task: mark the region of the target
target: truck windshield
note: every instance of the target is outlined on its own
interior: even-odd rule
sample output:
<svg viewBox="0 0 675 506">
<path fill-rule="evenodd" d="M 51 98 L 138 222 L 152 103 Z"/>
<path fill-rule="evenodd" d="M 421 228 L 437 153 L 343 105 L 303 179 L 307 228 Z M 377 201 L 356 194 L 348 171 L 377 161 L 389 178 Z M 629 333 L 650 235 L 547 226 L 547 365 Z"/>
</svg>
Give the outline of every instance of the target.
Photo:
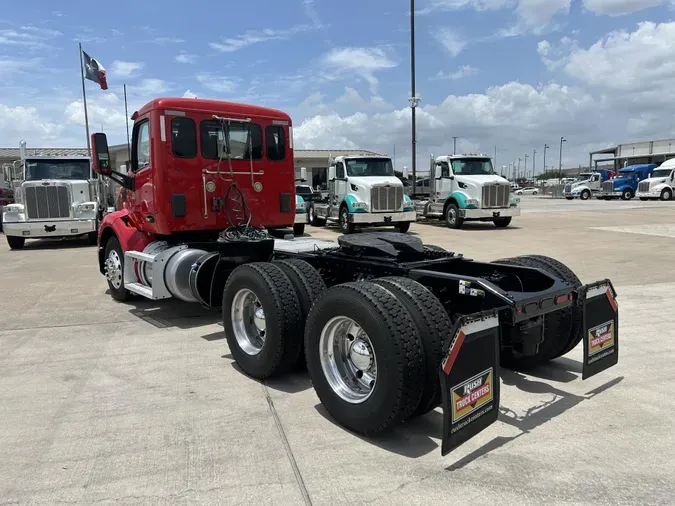
<svg viewBox="0 0 675 506">
<path fill-rule="evenodd" d="M 455 159 L 451 160 L 453 173 L 456 175 L 493 175 L 494 172 L 491 159 L 482 159 L 470 158 L 468 159 Z"/>
<path fill-rule="evenodd" d="M 632 171 L 622 172 L 624 171 L 620 171 L 619 170 L 617 178 L 631 178 L 635 177 L 636 173 Z"/>
<path fill-rule="evenodd" d="M 29 181 L 52 179 L 88 180 L 90 176 L 90 161 L 86 160 L 26 160 L 26 172 L 25 179 Z"/>
<path fill-rule="evenodd" d="M 394 172 L 392 163 L 390 159 L 372 158 L 374 159 L 358 158 L 360 159 L 346 160 L 346 168 L 348 176 L 360 177 L 375 176 L 394 176 Z"/>
<path fill-rule="evenodd" d="M 668 177 L 673 169 L 656 169 L 658 170 L 654 170 L 651 176 L 653 178 L 659 178 Z"/>
</svg>

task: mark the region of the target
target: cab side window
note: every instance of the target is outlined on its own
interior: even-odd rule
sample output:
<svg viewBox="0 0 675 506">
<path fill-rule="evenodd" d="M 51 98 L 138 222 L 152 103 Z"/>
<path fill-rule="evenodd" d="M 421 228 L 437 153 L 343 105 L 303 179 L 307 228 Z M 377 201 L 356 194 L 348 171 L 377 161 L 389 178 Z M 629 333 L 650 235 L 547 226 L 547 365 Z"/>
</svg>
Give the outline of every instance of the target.
<svg viewBox="0 0 675 506">
<path fill-rule="evenodd" d="M 450 177 L 450 168 L 448 163 L 446 162 L 440 162 L 439 165 L 441 169 L 441 177 L 445 178 Z"/>
<path fill-rule="evenodd" d="M 345 177 L 345 168 L 343 163 L 341 162 L 340 162 L 336 164 L 336 179 L 344 179 Z"/>
<path fill-rule="evenodd" d="M 281 161 L 285 159 L 285 134 L 283 126 L 275 125 L 267 127 L 265 131 L 267 154 L 267 158 L 272 161 Z"/>
<path fill-rule="evenodd" d="M 196 126 L 193 119 L 185 117 L 174 117 L 171 121 L 172 143 L 172 153 L 178 158 L 195 158 L 197 154 L 197 139 Z"/>
<path fill-rule="evenodd" d="M 133 147 L 132 160 L 132 170 L 135 171 L 141 170 L 149 166 L 151 162 L 150 157 L 150 146 L 149 121 L 146 120 L 138 125 Z"/>
</svg>

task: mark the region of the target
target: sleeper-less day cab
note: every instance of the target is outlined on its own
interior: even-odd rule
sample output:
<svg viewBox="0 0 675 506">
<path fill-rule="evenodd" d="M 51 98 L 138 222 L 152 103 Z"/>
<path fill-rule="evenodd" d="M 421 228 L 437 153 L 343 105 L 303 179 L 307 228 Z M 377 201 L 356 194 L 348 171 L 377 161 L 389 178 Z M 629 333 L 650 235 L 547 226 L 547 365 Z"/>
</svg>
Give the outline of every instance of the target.
<svg viewBox="0 0 675 506">
<path fill-rule="evenodd" d="M 671 200 L 675 194 L 675 159 L 669 159 L 664 162 L 658 167 L 654 169 L 649 177 L 639 182 L 635 196 L 641 200 L 655 200 L 659 199 L 664 201 Z"/>
</svg>

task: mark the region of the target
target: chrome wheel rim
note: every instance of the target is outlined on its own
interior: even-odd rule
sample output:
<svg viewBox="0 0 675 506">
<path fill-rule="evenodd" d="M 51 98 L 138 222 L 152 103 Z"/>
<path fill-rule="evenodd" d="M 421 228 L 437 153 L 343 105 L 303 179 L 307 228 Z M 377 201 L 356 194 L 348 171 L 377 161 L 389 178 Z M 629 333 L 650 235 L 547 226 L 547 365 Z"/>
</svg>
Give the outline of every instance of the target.
<svg viewBox="0 0 675 506">
<path fill-rule="evenodd" d="M 453 224 L 455 223 L 456 219 L 456 213 L 454 209 L 455 208 L 450 207 L 449 209 L 448 207 L 447 220 L 448 218 L 448 223 Z"/>
<path fill-rule="evenodd" d="M 314 214 L 313 207 L 310 207 L 308 213 L 309 211 L 309 218 L 310 224 L 312 223 L 314 218 Z"/>
<path fill-rule="evenodd" d="M 240 348 L 248 355 L 254 356 L 260 353 L 265 342 L 266 334 L 266 322 L 264 308 L 255 293 L 248 289 L 241 289 L 235 294 L 231 308 L 231 319 L 235 338 Z"/>
<path fill-rule="evenodd" d="M 106 261 L 105 266 L 106 274 L 106 278 L 115 289 L 119 289 L 122 285 L 122 265 L 120 257 L 116 250 L 111 250 Z"/>
<path fill-rule="evenodd" d="M 345 231 L 347 229 L 348 219 L 346 210 L 341 213 L 341 221 L 342 227 Z"/>
<path fill-rule="evenodd" d="M 331 319 L 322 330 L 319 343 L 320 361 L 324 375 L 329 385 L 335 394 L 343 400 L 351 404 L 359 404 L 365 402 L 371 396 L 376 384 L 377 374 L 377 363 L 375 353 L 370 339 L 364 330 L 352 319 L 344 316 L 339 316 Z"/>
</svg>

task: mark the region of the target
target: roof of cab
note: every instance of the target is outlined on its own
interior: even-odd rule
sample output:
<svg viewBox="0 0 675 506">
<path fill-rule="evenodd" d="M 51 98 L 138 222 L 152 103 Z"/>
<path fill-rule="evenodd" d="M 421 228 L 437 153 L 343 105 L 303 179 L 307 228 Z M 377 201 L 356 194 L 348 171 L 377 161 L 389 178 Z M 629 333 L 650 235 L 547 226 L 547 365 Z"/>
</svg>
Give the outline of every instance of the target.
<svg viewBox="0 0 675 506">
<path fill-rule="evenodd" d="M 622 168 L 617 172 L 629 172 L 639 170 L 647 169 L 656 168 L 657 165 L 652 163 L 653 164 L 639 164 L 628 166 Z"/>
<path fill-rule="evenodd" d="M 282 111 L 270 108 L 246 104 L 209 99 L 189 98 L 159 98 L 151 101 L 144 105 L 137 113 L 141 115 L 151 110 L 160 109 L 201 112 L 226 115 L 226 114 L 243 116 L 252 115 L 274 119 L 283 120 L 291 122 L 290 116 L 286 113 Z"/>
</svg>

